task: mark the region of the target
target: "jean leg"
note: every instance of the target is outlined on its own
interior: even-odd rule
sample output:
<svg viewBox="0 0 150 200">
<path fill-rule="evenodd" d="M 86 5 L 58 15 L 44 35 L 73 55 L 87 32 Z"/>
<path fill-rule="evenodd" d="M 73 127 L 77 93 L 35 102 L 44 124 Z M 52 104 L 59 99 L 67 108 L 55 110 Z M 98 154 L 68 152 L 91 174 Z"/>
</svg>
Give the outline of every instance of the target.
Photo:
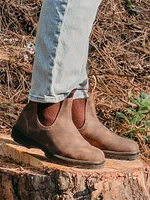
<svg viewBox="0 0 150 200">
<path fill-rule="evenodd" d="M 31 87 L 29 99 L 36 102 L 51 102 L 55 103 L 61 101 L 68 96 L 71 91 L 76 88 L 80 89 L 81 88 L 88 87 L 87 73 L 86 68 L 88 53 L 88 49 L 89 37 L 98 7 L 101 1 L 102 0 L 44 0 L 41 11 L 37 33 L 36 40 L 36 51 L 33 68 Z M 78 90 L 75 94 L 76 97 L 84 98 L 87 95 L 85 91 Z"/>
</svg>

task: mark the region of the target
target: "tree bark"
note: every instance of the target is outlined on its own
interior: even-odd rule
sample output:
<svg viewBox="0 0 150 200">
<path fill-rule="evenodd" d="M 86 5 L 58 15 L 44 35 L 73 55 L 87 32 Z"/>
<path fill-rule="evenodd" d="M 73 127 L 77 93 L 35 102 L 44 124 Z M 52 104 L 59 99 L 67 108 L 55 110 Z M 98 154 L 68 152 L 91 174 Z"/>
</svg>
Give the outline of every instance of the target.
<svg viewBox="0 0 150 200">
<path fill-rule="evenodd" d="M 86 170 L 66 167 L 50 163 L 48 161 L 44 156 L 42 151 L 35 149 L 31 149 L 29 150 L 14 143 L 10 138 L 5 136 L 0 138 L 0 200 L 58 200 L 56 199 L 65 200 L 71 200 L 75 199 L 82 200 L 150 200 L 150 167 L 140 159 L 133 161 L 125 161 L 111 160 L 107 159 L 105 165 L 105 169 L 95 170 Z"/>
</svg>

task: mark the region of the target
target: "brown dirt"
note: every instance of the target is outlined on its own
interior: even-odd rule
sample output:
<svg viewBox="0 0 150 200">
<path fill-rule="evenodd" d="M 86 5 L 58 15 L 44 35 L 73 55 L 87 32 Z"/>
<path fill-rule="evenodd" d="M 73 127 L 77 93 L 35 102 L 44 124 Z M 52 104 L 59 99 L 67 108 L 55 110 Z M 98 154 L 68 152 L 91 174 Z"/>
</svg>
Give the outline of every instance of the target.
<svg viewBox="0 0 150 200">
<path fill-rule="evenodd" d="M 96 20 L 95 20 L 90 40 L 89 63 L 89 76 L 91 88 L 94 89 L 96 106 L 98 115 L 101 121 L 112 130 L 118 134 L 123 135 L 130 126 L 118 118 L 117 114 L 118 110 L 124 112 L 126 108 L 130 106 L 130 98 L 139 96 L 142 91 L 150 95 L 150 8 L 150 4 L 149 0 L 133 0 L 132 2 L 140 12 L 139 14 L 129 13 L 125 6 L 126 5 L 125 0 L 103 0 L 103 1 L 98 11 Z M 0 47 L 0 63 L 1 69 L 0 78 L 1 82 L 0 101 L 0 133 L 10 134 L 11 129 L 23 107 L 27 102 L 27 96 L 29 91 L 34 53 L 35 36 L 41 5 L 41 0 L 36 1 L 32 0 L 19 1 L 15 0 L 1 0 L 0 5 L 0 10 L 2 14 L 0 26 Z M 150 157 L 150 150 L 149 146 L 150 142 L 143 139 L 143 135 L 148 135 L 150 131 L 148 129 L 146 133 L 137 133 L 135 138 L 139 143 L 141 150 L 143 159 L 148 161 Z M 147 120 L 150 116 L 148 113 Z"/>
</svg>

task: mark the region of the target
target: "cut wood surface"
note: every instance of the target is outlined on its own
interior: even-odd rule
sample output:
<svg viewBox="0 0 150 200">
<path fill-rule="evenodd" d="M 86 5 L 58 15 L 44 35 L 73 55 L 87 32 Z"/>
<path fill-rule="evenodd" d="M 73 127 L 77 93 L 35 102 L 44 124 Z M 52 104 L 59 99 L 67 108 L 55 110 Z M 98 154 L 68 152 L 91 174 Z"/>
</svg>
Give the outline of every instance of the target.
<svg viewBox="0 0 150 200">
<path fill-rule="evenodd" d="M 97 170 L 89 170 L 63 166 L 56 164 L 50 163 L 41 150 L 33 148 L 32 149 L 28 149 L 19 145 L 12 140 L 10 136 L 6 135 L 1 135 L 0 138 L 0 200 L 51 200 L 55 199 L 66 200 L 71 200 L 75 199 L 84 200 L 150 200 L 150 167 L 140 159 L 132 161 L 123 161 L 106 159 L 105 166 L 103 169 Z"/>
</svg>

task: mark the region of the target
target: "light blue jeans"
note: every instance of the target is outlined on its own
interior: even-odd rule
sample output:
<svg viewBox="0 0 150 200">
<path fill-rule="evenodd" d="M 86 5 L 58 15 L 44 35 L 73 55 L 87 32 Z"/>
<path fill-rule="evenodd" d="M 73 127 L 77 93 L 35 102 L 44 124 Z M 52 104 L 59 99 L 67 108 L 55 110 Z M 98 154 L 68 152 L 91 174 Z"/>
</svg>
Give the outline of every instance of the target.
<svg viewBox="0 0 150 200">
<path fill-rule="evenodd" d="M 77 89 L 74 95 L 74 98 L 85 98 L 88 96 L 86 90 L 81 90 L 88 87 L 87 68 L 86 70 L 88 54 L 89 37 L 99 4 L 100 4 L 101 0 L 44 0 L 41 11 L 37 33 L 36 40 L 36 50 L 33 69 L 31 87 L 29 98 L 31 101 L 45 103 L 49 102 L 54 103 L 64 100 L 69 94 L 72 90 Z"/>
</svg>

